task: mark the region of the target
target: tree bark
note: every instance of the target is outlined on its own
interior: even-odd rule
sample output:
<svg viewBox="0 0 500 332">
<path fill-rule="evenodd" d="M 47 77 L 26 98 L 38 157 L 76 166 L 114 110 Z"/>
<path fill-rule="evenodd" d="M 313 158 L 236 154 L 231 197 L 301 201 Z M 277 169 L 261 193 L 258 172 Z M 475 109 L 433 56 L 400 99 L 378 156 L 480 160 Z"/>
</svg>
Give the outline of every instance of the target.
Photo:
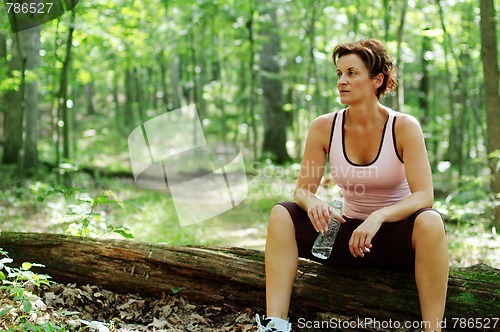
<svg viewBox="0 0 500 332">
<path fill-rule="evenodd" d="M 57 114 L 58 121 L 62 121 L 62 129 L 57 128 L 58 143 L 56 144 L 62 143 L 62 159 L 58 155 L 57 160 L 64 163 L 69 162 L 71 155 L 71 140 L 70 136 L 71 122 L 70 120 L 71 116 L 69 113 L 67 102 L 68 101 L 69 77 L 70 65 L 71 67 L 72 54 L 73 36 L 75 28 L 75 24 L 76 14 L 74 9 L 71 13 L 70 26 L 69 26 L 64 59 L 62 63 L 61 75 L 59 84 Z M 65 172 L 63 175 L 63 182 L 66 187 L 71 187 L 72 181 L 70 172 Z M 62 142 L 59 140 L 62 136 Z M 57 148 L 58 153 L 61 151 Z"/>
<path fill-rule="evenodd" d="M 31 172 L 36 169 L 38 162 L 37 144 L 38 138 L 38 79 L 26 82 L 26 76 L 29 70 L 35 71 L 39 65 L 40 35 L 40 26 L 14 33 L 14 40 L 12 50 L 12 58 L 9 64 L 8 76 L 12 76 L 15 71 L 19 71 L 20 82 L 18 88 L 7 91 L 6 96 L 5 119 L 4 126 L 5 136 L 3 162 L 7 164 L 17 164 L 18 177 L 23 178 L 26 166 Z M 1 52 L 6 54 L 4 48 Z"/>
<path fill-rule="evenodd" d="M 177 288 L 188 300 L 202 303 L 223 304 L 241 308 L 250 308 L 264 313 L 265 293 L 264 257 L 261 251 L 238 248 L 193 246 L 167 246 L 120 240 L 101 240 L 51 234 L 29 233 L 4 233 L 0 237 L 0 245 L 18 265 L 26 261 L 46 265 L 40 272 L 48 274 L 57 282 L 99 285 L 112 291 L 138 293 L 145 296 L 158 297 Z M 418 296 L 413 275 L 376 270 L 364 270 L 362 274 L 355 270 L 333 269 L 308 260 L 300 259 L 291 305 L 291 317 L 315 317 L 320 313 L 333 313 L 353 317 L 400 320 L 420 320 Z M 447 306 L 445 317 L 497 317 L 500 309 L 500 270 L 482 265 L 467 269 L 452 269 L 449 284 Z"/>
<path fill-rule="evenodd" d="M 246 28 L 248 29 L 249 53 L 248 55 L 249 59 L 248 67 L 248 71 L 250 74 L 250 78 L 249 105 L 248 104 L 249 110 L 251 126 L 252 142 L 253 157 L 253 161 L 256 162 L 258 158 L 258 132 L 255 114 L 256 98 L 256 87 L 257 73 L 255 69 L 255 49 L 254 26 L 254 15 L 256 11 L 254 2 L 253 1 L 250 9 L 249 18 L 246 24 Z M 244 121 L 247 122 L 247 117 L 245 117 Z M 243 85 L 244 80 L 241 80 Z"/>
<path fill-rule="evenodd" d="M 7 50 L 7 40 L 5 34 L 2 32 L 0 32 L 0 77 L 4 78 L 6 76 L 7 72 L 6 68 L 8 67 Z M 0 145 L 4 138 L 4 115 L 6 111 L 6 102 L 3 93 L 0 96 L 1 103 L 0 101 Z"/>
<path fill-rule="evenodd" d="M 22 135 L 23 121 L 22 116 L 24 113 L 23 104 L 24 77 L 24 73 L 26 65 L 26 61 L 22 45 L 20 45 L 21 41 L 28 37 L 30 32 L 27 30 L 14 34 L 12 50 L 12 57 L 9 64 L 8 76 L 12 76 L 13 71 L 20 71 L 21 80 L 16 90 L 10 90 L 6 91 L 5 95 L 6 111 L 4 117 L 4 140 L 3 144 L 4 150 L 3 152 L 2 163 L 7 164 L 17 164 L 19 157 L 19 152 L 22 146 Z"/>
<path fill-rule="evenodd" d="M 131 68 L 127 68 L 125 72 L 125 83 L 124 81 L 125 88 L 125 92 L 126 98 L 124 108 L 124 125 L 127 130 L 130 130 L 134 128 L 134 102 L 133 79 L 133 72 Z"/>
<path fill-rule="evenodd" d="M 461 139 L 459 131 L 459 122 L 458 120 L 460 116 L 458 113 L 460 110 L 455 109 L 456 87 L 454 87 L 453 80 L 454 82 L 453 76 L 454 74 L 451 70 L 450 66 L 449 55 L 453 58 L 458 67 L 459 60 L 455 54 L 455 49 L 445 23 L 445 15 L 441 1 L 442 0 L 436 0 L 439 15 L 440 23 L 444 36 L 443 46 L 444 48 L 444 60 L 446 76 L 445 80 L 446 82 L 448 97 L 448 103 L 450 118 L 449 136 L 448 140 L 449 144 L 446 153 L 446 159 L 450 161 L 452 165 L 457 165 L 458 159 L 458 154 L 461 153 L 460 146 Z M 457 82 L 459 79 L 457 76 Z"/>
<path fill-rule="evenodd" d="M 404 112 L 404 79 L 403 81 L 404 73 L 404 62 L 400 59 L 402 59 L 402 45 L 404 36 L 405 28 L 405 22 L 407 10 L 407 1 L 402 1 L 402 6 L 399 23 L 400 22 L 397 32 L 397 43 L 396 66 L 398 69 L 398 84 L 396 87 L 396 97 L 393 101 L 393 108 L 399 111 Z"/>
<path fill-rule="evenodd" d="M 24 158 L 24 165 L 29 174 L 33 173 L 37 170 L 39 161 L 38 154 L 39 119 L 39 96 L 38 89 L 39 81 L 37 78 L 35 81 L 27 82 L 25 86 L 25 110 L 26 122 L 25 127 Z M 40 53 L 41 45 L 40 38 L 41 26 L 30 28 L 30 42 L 26 44 L 27 55 L 28 59 L 27 64 L 27 69 L 35 71 L 40 65 Z"/>
<path fill-rule="evenodd" d="M 32 175 L 38 168 L 39 163 L 38 150 L 39 122 L 39 109 L 38 105 L 39 101 L 38 86 L 38 80 L 25 85 L 26 87 L 25 93 L 26 99 L 26 114 L 25 141 L 24 148 L 25 146 L 24 163 L 27 173 Z M 40 39 L 38 35 L 38 41 Z M 38 55 L 39 50 L 37 50 Z"/>
<path fill-rule="evenodd" d="M 63 123 L 62 135 L 63 139 L 63 159 L 67 161 L 70 157 L 70 124 L 67 104 L 68 96 L 68 88 L 69 72 L 71 60 L 71 53 L 73 36 L 75 20 L 74 19 L 75 15 L 73 11 L 67 39 L 66 46 L 65 56 L 62 69 L 60 85 L 59 90 L 59 109 L 60 119 L 62 119 Z"/>
<path fill-rule="evenodd" d="M 273 3 L 263 4 L 263 9 L 262 16 L 266 18 L 263 24 L 262 38 L 263 38 L 259 61 L 261 86 L 263 93 L 263 121 L 264 129 L 263 154 L 268 153 L 273 160 L 278 163 L 284 163 L 290 159 L 286 148 L 286 118 L 283 110 L 282 95 L 282 82 L 280 76 L 280 66 L 278 62 L 280 43 L 280 37 L 277 31 L 277 23 L 276 10 Z"/>
<path fill-rule="evenodd" d="M 95 89 L 94 88 L 94 83 L 95 82 L 91 81 L 84 85 L 84 91 L 85 95 L 86 107 L 87 115 L 95 115 L 96 113 L 94 102 Z"/>
<path fill-rule="evenodd" d="M 480 25 L 481 31 L 481 56 L 483 64 L 485 103 L 487 119 L 487 150 L 489 157 L 489 164 L 492 177 L 491 186 L 493 192 L 499 199 L 500 191 L 500 173 L 499 169 L 500 161 L 500 121 L 497 120 L 500 118 L 500 95 L 498 83 L 500 74 L 499 73 L 495 16 L 495 8 L 493 0 L 480 0 L 481 21 Z M 496 205 L 494 212 L 494 218 L 493 225 L 500 229 L 500 205 Z M 499 155 L 492 157 L 496 151 Z"/>
</svg>

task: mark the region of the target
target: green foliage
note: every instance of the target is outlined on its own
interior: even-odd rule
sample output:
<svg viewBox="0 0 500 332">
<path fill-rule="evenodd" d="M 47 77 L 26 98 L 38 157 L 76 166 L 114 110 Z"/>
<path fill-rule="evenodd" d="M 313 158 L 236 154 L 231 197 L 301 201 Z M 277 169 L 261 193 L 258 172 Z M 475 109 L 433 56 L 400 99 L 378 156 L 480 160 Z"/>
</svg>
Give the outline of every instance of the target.
<svg viewBox="0 0 500 332">
<path fill-rule="evenodd" d="M 80 189 L 74 188 L 70 188 L 55 185 L 57 186 L 51 186 L 38 196 L 38 201 L 43 203 L 49 196 L 58 195 L 62 195 L 66 204 L 67 210 L 65 214 L 66 219 L 63 223 L 65 226 L 65 231 L 71 235 L 88 237 L 93 236 L 101 236 L 113 232 L 121 235 L 126 238 L 132 238 L 133 236 L 125 226 L 115 226 L 107 222 L 107 211 L 102 207 L 117 206 L 122 207 L 126 204 L 117 197 L 113 191 L 109 190 L 100 190 L 96 196 L 92 197 Z"/>
<path fill-rule="evenodd" d="M 171 288 L 172 294 L 174 294 L 175 295 L 182 291 L 184 288 L 185 287 L 175 288 L 177 287 L 173 287 Z"/>
<path fill-rule="evenodd" d="M 498 199 L 493 197 L 489 188 L 489 176 L 474 177 L 466 176 L 462 176 L 456 183 L 454 188 L 450 191 L 444 201 L 440 201 L 436 202 L 436 206 L 442 213 L 446 214 L 451 221 L 469 224 L 482 224 L 480 223 L 490 224 L 491 218 L 493 218 L 493 211 L 495 204 L 498 204 Z"/>
<path fill-rule="evenodd" d="M 488 158 L 494 167 L 497 173 L 498 172 L 500 171 L 500 150 L 495 150 L 488 155 Z"/>
<path fill-rule="evenodd" d="M 14 91 L 18 91 L 20 87 L 22 78 L 21 79 L 21 74 L 19 70 L 15 70 L 10 72 L 10 77 L 8 77 L 0 81 L 0 92 L 12 90 Z"/>
<path fill-rule="evenodd" d="M 9 265 L 14 262 L 6 252 L 0 249 L 0 276 L 1 284 L 0 288 L 8 298 L 13 302 L 0 309 L 0 321 L 3 326 L 7 326 L 9 331 L 33 331 L 38 332 L 47 331 L 66 331 L 66 328 L 58 326 L 49 322 L 39 323 L 34 321 L 39 315 L 43 314 L 41 309 L 44 305 L 41 299 L 33 293 L 33 290 L 39 288 L 43 285 L 51 285 L 50 276 L 43 274 L 36 273 L 31 270 L 34 267 L 43 267 L 43 265 L 34 263 L 23 262 L 20 267 L 13 267 Z M 3 299 L 2 303 L 9 303 Z"/>
</svg>

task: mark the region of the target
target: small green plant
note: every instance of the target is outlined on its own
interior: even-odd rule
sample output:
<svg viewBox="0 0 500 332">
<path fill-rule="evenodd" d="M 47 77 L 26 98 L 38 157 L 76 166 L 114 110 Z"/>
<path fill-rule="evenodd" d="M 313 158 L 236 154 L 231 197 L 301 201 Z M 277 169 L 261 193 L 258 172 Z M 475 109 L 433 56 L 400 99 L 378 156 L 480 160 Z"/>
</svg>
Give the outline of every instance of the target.
<svg viewBox="0 0 500 332">
<path fill-rule="evenodd" d="M 112 190 L 100 190 L 96 196 L 92 197 L 87 193 L 75 188 L 67 188 L 64 186 L 52 186 L 45 192 L 38 196 L 38 201 L 42 202 L 49 196 L 55 195 L 59 194 L 63 196 L 67 207 L 66 217 L 63 224 L 66 232 L 72 235 L 86 237 L 99 236 L 114 232 L 126 238 L 132 238 L 133 236 L 125 226 L 113 226 L 107 219 L 108 213 L 105 207 L 116 206 L 124 207 L 125 203 L 117 197 L 117 196 Z"/>
<path fill-rule="evenodd" d="M 43 274 L 36 273 L 30 269 L 34 267 L 43 267 L 43 265 L 34 263 L 23 262 L 20 267 L 15 267 L 9 266 L 13 261 L 6 252 L 0 249 L 0 276 L 1 284 L 0 288 L 2 295 L 2 305 L 0 309 L 0 324 L 4 327 L 8 328 L 7 331 L 66 331 L 66 328 L 58 326 L 49 322 L 37 322 L 38 317 L 43 315 L 43 311 L 46 306 L 40 298 L 32 292 L 43 285 L 51 285 L 50 276 Z"/>
<path fill-rule="evenodd" d="M 45 266 L 39 264 L 27 262 L 23 262 L 20 267 L 12 267 L 13 260 L 8 255 L 8 253 L 0 248 L 0 328 L 2 331 L 17 332 L 48 332 L 85 331 L 116 332 L 114 322 L 104 323 L 96 321 L 89 322 L 85 320 L 79 319 L 79 321 L 67 322 L 65 319 L 67 314 L 78 314 L 78 312 L 61 312 L 54 308 L 46 306 L 41 297 L 35 294 L 37 289 L 43 292 L 42 286 L 49 286 L 53 283 L 50 276 L 32 271 L 34 267 L 40 268 Z"/>
</svg>

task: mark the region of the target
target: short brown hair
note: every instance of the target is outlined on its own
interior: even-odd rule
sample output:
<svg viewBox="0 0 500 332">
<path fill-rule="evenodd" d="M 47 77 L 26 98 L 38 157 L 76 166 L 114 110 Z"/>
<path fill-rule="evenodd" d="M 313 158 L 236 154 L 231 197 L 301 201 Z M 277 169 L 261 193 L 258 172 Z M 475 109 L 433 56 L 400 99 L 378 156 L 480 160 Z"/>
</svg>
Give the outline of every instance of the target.
<svg viewBox="0 0 500 332">
<path fill-rule="evenodd" d="M 377 98 L 395 89 L 397 82 L 397 70 L 383 43 L 375 39 L 365 39 L 354 42 L 339 44 L 335 48 L 332 54 L 332 59 L 336 67 L 339 58 L 348 54 L 355 54 L 359 56 L 365 64 L 368 69 L 371 78 L 373 78 L 381 72 L 384 76 L 383 84 L 376 91 Z"/>
</svg>

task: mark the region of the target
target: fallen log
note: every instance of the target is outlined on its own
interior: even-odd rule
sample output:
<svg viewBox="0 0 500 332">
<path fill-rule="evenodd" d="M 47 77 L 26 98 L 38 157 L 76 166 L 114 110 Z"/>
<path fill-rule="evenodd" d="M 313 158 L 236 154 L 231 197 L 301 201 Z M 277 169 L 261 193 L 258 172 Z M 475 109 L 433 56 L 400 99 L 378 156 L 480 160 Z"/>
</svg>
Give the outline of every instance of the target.
<svg viewBox="0 0 500 332">
<path fill-rule="evenodd" d="M 178 291 L 191 302 L 222 304 L 238 308 L 251 308 L 258 312 L 264 312 L 265 302 L 264 252 L 232 247 L 188 246 L 172 246 L 143 243 L 127 240 L 102 240 L 51 234 L 29 233 L 5 233 L 0 234 L 0 245 L 18 265 L 25 261 L 46 265 L 40 272 L 50 275 L 55 282 L 97 285 L 109 290 L 156 297 Z M 291 302 L 291 318 L 304 317 L 315 318 L 320 313 L 333 313 L 350 317 L 368 317 L 380 320 L 417 321 L 421 318 L 414 275 L 376 270 L 359 271 L 329 268 L 315 262 L 301 259 Z M 446 313 L 448 320 L 456 318 L 494 318 L 500 315 L 500 270 L 481 265 L 465 269 L 451 268 Z"/>
</svg>

